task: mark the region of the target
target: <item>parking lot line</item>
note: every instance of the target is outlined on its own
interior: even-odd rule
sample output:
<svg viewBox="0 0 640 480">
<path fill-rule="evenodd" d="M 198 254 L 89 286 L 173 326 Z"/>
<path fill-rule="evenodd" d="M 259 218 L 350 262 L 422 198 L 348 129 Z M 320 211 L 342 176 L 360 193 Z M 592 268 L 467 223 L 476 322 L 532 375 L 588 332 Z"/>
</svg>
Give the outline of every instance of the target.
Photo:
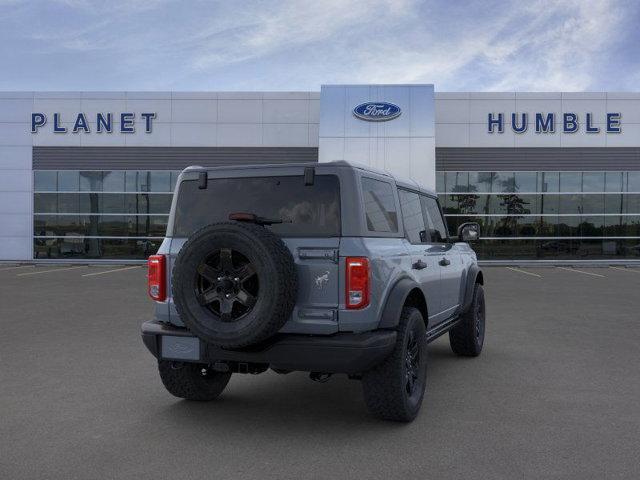
<svg viewBox="0 0 640 480">
<path fill-rule="evenodd" d="M 606 278 L 606 276 L 601 274 L 594 273 L 576 269 L 558 266 L 556 268 L 564 270 L 569 271 L 580 273 L 587 275 L 599 277 Z"/>
<path fill-rule="evenodd" d="M 83 274 L 82 277 L 101 275 L 110 273 L 119 272 L 132 269 L 140 268 L 144 267 L 140 265 L 134 265 L 136 266 L 131 266 L 123 268 L 115 269 L 104 271 L 89 273 L 87 274 Z"/>
<path fill-rule="evenodd" d="M 32 265 L 24 265 L 20 266 L 16 266 L 5 268 L 0 269 L 0 271 L 5 271 L 19 269 L 26 268 L 30 267 L 33 268 L 36 266 Z"/>
<path fill-rule="evenodd" d="M 540 278 L 542 278 L 542 276 L 538 274 L 531 272 L 530 272 L 513 267 L 505 267 L 508 269 L 512 271 L 517 272 L 528 275 Z"/>
<path fill-rule="evenodd" d="M 630 272 L 638 274 L 640 274 L 640 269 L 636 268 L 625 268 L 613 266 L 610 266 L 609 268 L 617 270 Z"/>
<path fill-rule="evenodd" d="M 61 268 L 49 270 L 37 271 L 17 274 L 17 276 L 26 276 L 54 272 L 72 270 L 82 268 L 88 268 L 84 265 L 81 266 L 77 266 L 65 268 Z"/>
</svg>

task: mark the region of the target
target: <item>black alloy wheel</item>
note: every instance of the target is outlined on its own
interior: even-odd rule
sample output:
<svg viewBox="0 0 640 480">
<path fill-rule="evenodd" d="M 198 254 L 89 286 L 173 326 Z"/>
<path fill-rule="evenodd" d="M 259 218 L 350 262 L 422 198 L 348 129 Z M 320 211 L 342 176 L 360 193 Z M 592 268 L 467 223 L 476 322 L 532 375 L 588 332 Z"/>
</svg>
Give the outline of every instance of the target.
<svg viewBox="0 0 640 480">
<path fill-rule="evenodd" d="M 420 344 L 416 336 L 415 331 L 411 330 L 409 334 L 405 359 L 405 363 L 406 373 L 405 372 L 406 381 L 405 388 L 407 395 L 411 397 L 416 391 L 416 385 L 419 379 L 420 363 L 421 360 L 420 355 Z"/>
<path fill-rule="evenodd" d="M 259 280 L 254 266 L 245 256 L 238 252 L 229 248 L 221 248 L 210 255 L 197 267 L 196 276 L 196 297 L 201 305 L 206 307 L 219 317 L 222 321 L 229 322 L 237 321 L 251 311 L 256 303 L 259 292 Z"/>
</svg>

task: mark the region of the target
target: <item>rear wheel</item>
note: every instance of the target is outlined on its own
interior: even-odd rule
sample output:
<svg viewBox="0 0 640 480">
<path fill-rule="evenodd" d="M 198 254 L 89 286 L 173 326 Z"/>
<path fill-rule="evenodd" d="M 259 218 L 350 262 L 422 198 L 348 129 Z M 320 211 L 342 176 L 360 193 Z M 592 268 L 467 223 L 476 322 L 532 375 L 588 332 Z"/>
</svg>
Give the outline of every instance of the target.
<svg viewBox="0 0 640 480">
<path fill-rule="evenodd" d="M 425 323 L 420 311 L 412 307 L 405 307 L 402 311 L 395 348 L 391 355 L 376 367 L 363 374 L 362 381 L 365 401 L 369 411 L 377 417 L 389 420 L 405 422 L 412 421 L 419 412 L 424 395 L 426 383 L 427 345 Z"/>
<path fill-rule="evenodd" d="M 166 361 L 162 360 L 158 362 L 158 366 L 161 379 L 166 389 L 174 396 L 190 400 L 201 401 L 209 401 L 218 397 L 225 388 L 231 376 L 231 373 L 223 373 L 210 370 L 207 365 L 191 363 Z"/>
<path fill-rule="evenodd" d="M 476 283 L 474 289 L 472 302 L 469 309 L 462 317 L 461 321 L 449 331 L 450 346 L 455 354 L 463 356 L 478 356 L 481 352 L 483 347 L 485 328 L 485 304 L 484 291 L 482 285 Z"/>
</svg>

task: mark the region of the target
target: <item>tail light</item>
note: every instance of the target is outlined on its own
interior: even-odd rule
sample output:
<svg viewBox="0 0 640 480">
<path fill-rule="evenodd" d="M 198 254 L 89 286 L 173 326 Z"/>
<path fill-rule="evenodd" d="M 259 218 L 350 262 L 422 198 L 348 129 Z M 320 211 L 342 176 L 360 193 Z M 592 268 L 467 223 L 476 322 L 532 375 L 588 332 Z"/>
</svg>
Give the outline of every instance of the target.
<svg viewBox="0 0 640 480">
<path fill-rule="evenodd" d="M 347 309 L 360 309 L 369 305 L 370 289 L 369 276 L 370 278 L 369 263 L 367 257 L 346 257 L 346 296 L 345 303 Z"/>
<path fill-rule="evenodd" d="M 153 255 L 148 258 L 148 293 L 151 298 L 156 301 L 164 301 L 166 298 L 166 257 L 163 255 Z"/>
</svg>

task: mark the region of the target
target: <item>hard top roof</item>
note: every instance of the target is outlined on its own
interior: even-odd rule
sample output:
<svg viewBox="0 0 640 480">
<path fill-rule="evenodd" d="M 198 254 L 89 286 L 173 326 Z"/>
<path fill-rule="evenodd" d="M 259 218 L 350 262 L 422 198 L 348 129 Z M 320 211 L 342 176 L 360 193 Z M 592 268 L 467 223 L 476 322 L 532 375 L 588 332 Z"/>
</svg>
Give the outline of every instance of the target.
<svg viewBox="0 0 640 480">
<path fill-rule="evenodd" d="M 413 180 L 400 177 L 388 171 L 369 166 L 364 164 L 343 160 L 319 163 L 315 162 L 299 162 L 272 164 L 255 164 L 229 165 L 212 167 L 192 166 L 187 167 L 184 171 L 200 171 L 243 170 L 273 168 L 276 169 L 282 168 L 299 167 L 313 167 L 321 170 L 325 167 L 351 168 L 373 173 L 384 176 L 390 177 L 400 187 L 416 190 L 435 195 L 434 191 L 426 188 Z"/>
</svg>

